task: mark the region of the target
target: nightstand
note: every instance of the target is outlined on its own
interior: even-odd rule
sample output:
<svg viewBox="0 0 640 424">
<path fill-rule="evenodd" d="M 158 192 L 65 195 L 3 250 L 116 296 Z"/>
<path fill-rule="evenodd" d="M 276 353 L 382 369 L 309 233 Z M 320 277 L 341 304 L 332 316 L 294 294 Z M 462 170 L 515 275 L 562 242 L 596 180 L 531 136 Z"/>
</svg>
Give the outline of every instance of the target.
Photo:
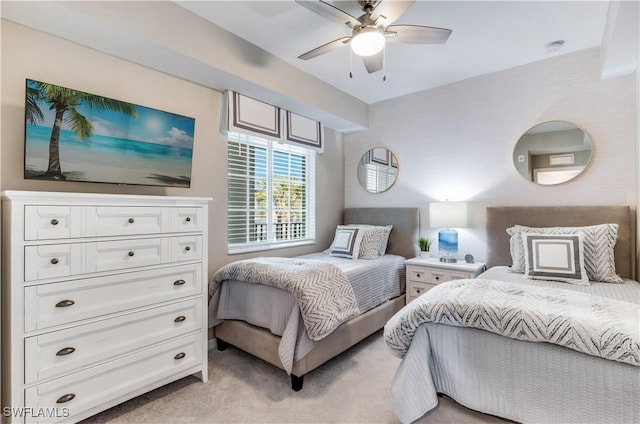
<svg viewBox="0 0 640 424">
<path fill-rule="evenodd" d="M 452 280 L 474 278 L 485 270 L 485 263 L 468 263 L 464 262 L 448 263 L 440 262 L 438 258 L 413 258 L 405 261 L 406 269 L 406 303 L 408 303 L 440 283 Z"/>
</svg>

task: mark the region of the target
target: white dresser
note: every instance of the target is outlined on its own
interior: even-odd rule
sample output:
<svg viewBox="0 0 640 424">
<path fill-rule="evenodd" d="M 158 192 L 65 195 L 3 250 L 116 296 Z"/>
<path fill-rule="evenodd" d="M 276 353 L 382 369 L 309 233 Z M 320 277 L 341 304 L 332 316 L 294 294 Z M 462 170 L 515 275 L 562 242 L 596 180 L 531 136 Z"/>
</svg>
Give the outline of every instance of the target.
<svg viewBox="0 0 640 424">
<path fill-rule="evenodd" d="M 2 323 L 2 413 L 4 422 L 75 422 L 157 387 L 194 373 L 200 373 L 201 381 L 207 381 L 207 241 L 208 199 L 196 198 L 75 193 L 5 191 L 2 197 L 3 214 Z"/>
</svg>

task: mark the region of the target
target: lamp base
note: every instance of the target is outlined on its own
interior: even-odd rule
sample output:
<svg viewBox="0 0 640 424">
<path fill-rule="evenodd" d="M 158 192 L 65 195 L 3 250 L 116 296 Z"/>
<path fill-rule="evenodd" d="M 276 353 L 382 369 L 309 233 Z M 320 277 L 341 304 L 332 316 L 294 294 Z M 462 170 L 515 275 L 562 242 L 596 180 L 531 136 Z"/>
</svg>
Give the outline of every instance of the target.
<svg viewBox="0 0 640 424">
<path fill-rule="evenodd" d="M 454 257 L 440 257 L 439 261 L 445 263 L 456 263 L 457 261 L 458 260 Z"/>
</svg>

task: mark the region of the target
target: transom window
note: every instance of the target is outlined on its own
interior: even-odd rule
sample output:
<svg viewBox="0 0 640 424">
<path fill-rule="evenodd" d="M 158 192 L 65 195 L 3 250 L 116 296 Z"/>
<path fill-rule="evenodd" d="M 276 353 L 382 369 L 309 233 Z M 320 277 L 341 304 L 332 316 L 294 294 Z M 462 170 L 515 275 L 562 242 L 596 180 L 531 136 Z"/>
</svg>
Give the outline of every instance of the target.
<svg viewBox="0 0 640 424">
<path fill-rule="evenodd" d="M 315 161 L 316 153 L 312 150 L 233 132 L 228 132 L 228 254 L 277 248 L 310 243 L 315 242 Z"/>
</svg>

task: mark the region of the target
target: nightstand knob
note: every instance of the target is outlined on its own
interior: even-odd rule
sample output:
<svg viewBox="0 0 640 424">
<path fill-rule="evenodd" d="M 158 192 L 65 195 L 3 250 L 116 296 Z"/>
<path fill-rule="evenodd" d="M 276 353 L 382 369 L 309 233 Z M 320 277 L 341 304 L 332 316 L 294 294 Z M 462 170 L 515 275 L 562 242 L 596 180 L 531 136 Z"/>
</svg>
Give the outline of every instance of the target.
<svg viewBox="0 0 640 424">
<path fill-rule="evenodd" d="M 435 279 L 438 280 L 439 280 L 439 276 L 436 276 Z"/>
<path fill-rule="evenodd" d="M 418 272 L 416 275 L 417 278 L 420 278 L 421 276 L 420 272 L 419 274 Z"/>
<path fill-rule="evenodd" d="M 53 219 L 50 221 L 51 225 L 55 225 L 54 226 L 58 224 L 59 222 L 58 220 L 54 218 L 55 219 Z"/>
<path fill-rule="evenodd" d="M 421 292 L 421 290 L 417 289 L 416 288 L 416 293 L 420 294 Z"/>
<path fill-rule="evenodd" d="M 185 220 L 186 222 L 190 222 L 191 220 L 191 218 L 190 217 L 186 217 Z"/>
<path fill-rule="evenodd" d="M 128 221 L 128 223 L 133 224 L 135 222 L 134 218 L 129 218 Z"/>
</svg>

